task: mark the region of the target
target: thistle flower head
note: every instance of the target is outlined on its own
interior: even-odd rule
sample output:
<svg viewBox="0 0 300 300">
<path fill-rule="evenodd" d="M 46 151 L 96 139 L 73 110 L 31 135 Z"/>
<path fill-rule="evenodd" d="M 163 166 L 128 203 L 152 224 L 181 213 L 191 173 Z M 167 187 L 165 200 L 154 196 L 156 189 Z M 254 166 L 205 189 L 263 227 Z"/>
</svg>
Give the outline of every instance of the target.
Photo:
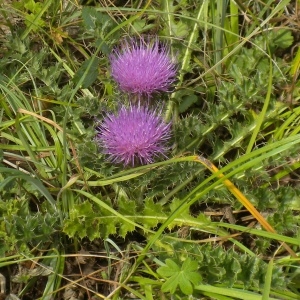
<svg viewBox="0 0 300 300">
<path fill-rule="evenodd" d="M 116 47 L 110 56 L 111 66 L 111 75 L 118 84 L 120 89 L 125 92 L 141 95 L 150 95 L 155 92 L 168 91 L 171 85 L 175 80 L 177 68 L 175 63 L 170 57 L 170 49 L 166 44 L 162 43 L 156 38 L 152 38 L 148 37 L 147 39 L 143 38 L 137 39 L 124 40 L 118 50 Z"/>
<path fill-rule="evenodd" d="M 166 124 L 156 112 L 139 104 L 134 106 L 132 105 L 128 108 L 123 106 L 116 115 L 108 114 L 104 119 L 102 123 L 98 128 L 98 132 L 96 139 L 102 148 L 104 153 L 108 155 L 111 161 L 117 163 L 121 163 L 134 166 L 137 163 L 144 164 L 153 163 L 155 156 L 163 155 L 168 148 L 166 144 L 170 136 L 170 123 Z"/>
</svg>

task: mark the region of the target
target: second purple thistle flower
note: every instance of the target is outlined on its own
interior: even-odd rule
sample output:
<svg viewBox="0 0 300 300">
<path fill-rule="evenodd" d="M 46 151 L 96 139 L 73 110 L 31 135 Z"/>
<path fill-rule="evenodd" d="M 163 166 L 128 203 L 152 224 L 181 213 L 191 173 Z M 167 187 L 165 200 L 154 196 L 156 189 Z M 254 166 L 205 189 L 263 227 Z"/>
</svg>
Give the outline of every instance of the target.
<svg viewBox="0 0 300 300">
<path fill-rule="evenodd" d="M 101 125 L 97 128 L 98 132 L 96 139 L 102 148 L 104 153 L 108 155 L 109 159 L 113 162 L 118 163 L 123 163 L 124 165 L 147 164 L 152 163 L 156 156 L 164 155 L 165 151 L 168 150 L 167 143 L 171 134 L 170 126 L 172 124 L 164 122 L 160 115 L 146 107 L 143 107 L 139 105 L 132 105 L 128 108 L 123 106 L 117 114 L 108 114 L 104 119 Z"/>
<path fill-rule="evenodd" d="M 127 39 L 122 42 L 120 48 L 115 48 L 110 56 L 111 66 L 111 75 L 118 84 L 120 89 L 125 92 L 141 95 L 150 95 L 155 92 L 163 92 L 168 91 L 171 85 L 174 81 L 176 77 L 177 69 L 176 65 L 170 56 L 170 48 L 164 43 L 159 42 L 158 38 L 152 38 L 148 37 L 147 39 L 143 38 L 137 39 Z"/>
</svg>

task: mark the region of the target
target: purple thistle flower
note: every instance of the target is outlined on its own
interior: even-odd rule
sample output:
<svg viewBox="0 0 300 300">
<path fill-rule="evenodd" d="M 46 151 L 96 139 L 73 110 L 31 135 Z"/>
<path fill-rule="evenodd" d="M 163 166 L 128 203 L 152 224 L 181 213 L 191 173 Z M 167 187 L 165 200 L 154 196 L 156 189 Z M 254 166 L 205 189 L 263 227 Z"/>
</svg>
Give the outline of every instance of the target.
<svg viewBox="0 0 300 300">
<path fill-rule="evenodd" d="M 119 86 L 121 91 L 140 95 L 145 94 L 149 96 L 155 92 L 168 91 L 176 76 L 177 68 L 175 63 L 170 57 L 170 48 L 164 43 L 159 42 L 158 38 L 152 39 L 149 36 L 147 40 L 143 38 L 137 39 L 124 40 L 121 44 L 121 49 L 114 49 L 112 54 L 110 55 L 111 67 L 111 72 L 112 76 Z"/>
<path fill-rule="evenodd" d="M 155 156 L 164 155 L 164 153 L 168 148 L 166 144 L 170 137 L 171 132 L 170 128 L 172 123 L 165 123 L 162 118 L 153 111 L 139 104 L 137 105 L 132 105 L 128 108 L 122 106 L 117 115 L 108 114 L 102 123 L 98 128 L 98 132 L 96 139 L 102 147 L 104 153 L 108 155 L 110 160 L 115 163 L 121 163 L 134 166 L 135 163 L 148 164 L 153 162 Z"/>
</svg>

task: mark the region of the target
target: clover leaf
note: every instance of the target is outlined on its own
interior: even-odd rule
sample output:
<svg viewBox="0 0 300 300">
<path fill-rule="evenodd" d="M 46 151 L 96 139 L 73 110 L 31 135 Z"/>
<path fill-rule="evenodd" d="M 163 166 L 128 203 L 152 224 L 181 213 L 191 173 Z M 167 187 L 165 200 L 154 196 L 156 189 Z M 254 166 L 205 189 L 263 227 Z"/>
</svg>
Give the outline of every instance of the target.
<svg viewBox="0 0 300 300">
<path fill-rule="evenodd" d="M 161 289 L 164 293 L 169 291 L 172 294 L 174 294 L 179 284 L 180 290 L 185 294 L 190 296 L 193 292 L 193 286 L 199 284 L 202 279 L 201 275 L 196 271 L 198 268 L 198 264 L 196 261 L 192 261 L 189 257 L 183 263 L 181 268 L 177 263 L 170 259 L 166 259 L 166 265 L 162 266 L 157 269 L 157 273 L 161 276 L 168 279 L 163 283 Z"/>
</svg>

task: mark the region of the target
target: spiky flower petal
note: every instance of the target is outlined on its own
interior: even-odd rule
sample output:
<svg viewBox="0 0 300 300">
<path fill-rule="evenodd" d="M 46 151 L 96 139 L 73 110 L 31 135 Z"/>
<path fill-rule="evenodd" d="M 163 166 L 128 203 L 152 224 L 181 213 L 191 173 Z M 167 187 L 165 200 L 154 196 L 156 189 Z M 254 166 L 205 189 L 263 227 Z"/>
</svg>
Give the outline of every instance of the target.
<svg viewBox="0 0 300 300">
<path fill-rule="evenodd" d="M 141 95 L 150 95 L 155 92 L 168 91 L 171 85 L 175 80 L 177 68 L 175 63 L 170 57 L 170 49 L 166 44 L 159 42 L 158 38 L 151 39 L 150 37 L 147 38 L 124 40 L 119 49 L 116 48 L 110 56 L 111 66 L 111 75 L 118 84 L 121 90 L 125 92 Z"/>
<path fill-rule="evenodd" d="M 111 161 L 117 163 L 121 163 L 134 166 L 137 163 L 144 164 L 153 163 L 155 156 L 163 155 L 168 148 L 166 144 L 170 137 L 170 123 L 165 123 L 157 112 L 150 109 L 139 104 L 137 105 L 132 105 L 127 109 L 124 105 L 116 115 L 108 114 L 104 119 L 102 123 L 98 128 L 98 133 L 96 139 L 102 148 L 104 153 L 108 155 Z"/>
</svg>

